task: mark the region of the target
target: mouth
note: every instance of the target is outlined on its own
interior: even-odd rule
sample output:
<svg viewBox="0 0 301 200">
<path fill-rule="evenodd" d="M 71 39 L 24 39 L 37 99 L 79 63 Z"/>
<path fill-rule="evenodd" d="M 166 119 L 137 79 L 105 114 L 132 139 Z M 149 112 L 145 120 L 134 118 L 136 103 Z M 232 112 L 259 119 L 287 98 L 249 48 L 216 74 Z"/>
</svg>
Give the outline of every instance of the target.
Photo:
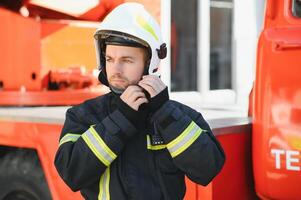
<svg viewBox="0 0 301 200">
<path fill-rule="evenodd" d="M 111 79 L 111 82 L 122 83 L 127 82 L 123 79 Z"/>
</svg>

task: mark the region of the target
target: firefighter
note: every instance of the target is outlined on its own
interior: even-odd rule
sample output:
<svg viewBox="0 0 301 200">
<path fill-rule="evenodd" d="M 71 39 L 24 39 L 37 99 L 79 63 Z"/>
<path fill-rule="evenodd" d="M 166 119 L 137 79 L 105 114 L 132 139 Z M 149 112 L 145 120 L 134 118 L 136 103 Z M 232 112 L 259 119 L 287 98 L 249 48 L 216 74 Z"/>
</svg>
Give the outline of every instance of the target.
<svg viewBox="0 0 301 200">
<path fill-rule="evenodd" d="M 111 92 L 102 96 L 88 100 L 67 110 L 65 122 L 63 127 L 55 160 L 55 165 L 60 175 L 67 185 L 74 191 L 80 191 L 84 199 L 105 199 L 120 200 L 124 199 L 151 200 L 169 199 L 174 200 L 184 198 L 185 192 L 184 176 L 201 185 L 207 185 L 220 171 L 224 163 L 225 156 L 222 148 L 212 133 L 210 128 L 200 113 L 187 106 L 175 101 L 170 100 L 167 87 L 160 79 L 158 68 L 159 61 L 166 56 L 166 47 L 162 40 L 159 25 L 140 3 L 124 3 L 113 10 L 104 20 L 94 35 L 97 53 L 97 58 L 100 71 L 99 80 L 110 88 Z"/>
</svg>

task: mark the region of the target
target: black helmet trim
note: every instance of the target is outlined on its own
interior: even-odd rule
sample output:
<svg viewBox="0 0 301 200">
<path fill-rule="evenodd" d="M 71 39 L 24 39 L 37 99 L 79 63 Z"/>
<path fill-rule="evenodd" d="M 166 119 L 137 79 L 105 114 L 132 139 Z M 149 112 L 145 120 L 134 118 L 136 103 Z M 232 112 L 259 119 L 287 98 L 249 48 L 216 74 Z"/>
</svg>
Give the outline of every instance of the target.
<svg viewBox="0 0 301 200">
<path fill-rule="evenodd" d="M 96 40 L 101 41 L 101 40 L 105 40 L 113 36 L 117 38 L 121 38 L 122 40 L 126 42 L 127 41 L 130 43 L 137 43 L 147 48 L 150 48 L 149 44 L 143 40 L 134 36 L 124 33 L 116 31 L 108 30 L 100 30 L 96 32 L 94 36 Z"/>
<path fill-rule="evenodd" d="M 137 42 L 132 40 L 121 38 L 123 37 L 110 36 L 105 39 L 105 44 L 108 45 L 114 45 L 127 46 L 131 47 L 146 48 L 145 46 L 140 43 Z"/>
</svg>

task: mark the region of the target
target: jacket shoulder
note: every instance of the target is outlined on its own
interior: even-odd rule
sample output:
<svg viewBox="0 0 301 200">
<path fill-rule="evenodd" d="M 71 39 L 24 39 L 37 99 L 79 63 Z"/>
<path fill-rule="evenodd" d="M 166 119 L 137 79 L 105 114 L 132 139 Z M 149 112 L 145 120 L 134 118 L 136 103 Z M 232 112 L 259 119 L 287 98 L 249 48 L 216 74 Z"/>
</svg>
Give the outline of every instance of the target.
<svg viewBox="0 0 301 200">
<path fill-rule="evenodd" d="M 202 114 L 198 111 L 184 104 L 177 101 L 171 100 L 170 99 L 170 104 L 171 104 L 179 109 L 183 112 L 188 115 L 194 119 L 198 117 L 199 115 L 202 116 Z"/>
<path fill-rule="evenodd" d="M 107 115 L 109 106 L 109 102 L 110 94 L 104 94 L 106 95 L 99 96 L 95 98 L 89 99 L 80 104 L 73 106 L 67 110 L 67 112 L 72 113 L 79 117 L 80 118 L 85 118 L 90 115 L 98 115 L 99 117 Z"/>
<path fill-rule="evenodd" d="M 184 104 L 174 100 L 170 100 L 170 104 L 171 104 L 176 107 L 185 112 L 193 112 L 193 111 L 197 112 L 197 111 L 190 107 Z"/>
</svg>

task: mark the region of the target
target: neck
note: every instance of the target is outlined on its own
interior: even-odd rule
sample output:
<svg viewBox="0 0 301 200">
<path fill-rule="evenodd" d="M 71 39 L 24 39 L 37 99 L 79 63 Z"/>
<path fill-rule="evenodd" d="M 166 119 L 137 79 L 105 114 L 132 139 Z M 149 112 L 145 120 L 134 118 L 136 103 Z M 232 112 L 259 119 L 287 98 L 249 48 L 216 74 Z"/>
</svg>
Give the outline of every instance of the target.
<svg viewBox="0 0 301 200">
<path fill-rule="evenodd" d="M 123 89 L 119 89 L 111 85 L 109 86 L 112 92 L 117 95 L 119 96 L 125 91 Z"/>
</svg>

